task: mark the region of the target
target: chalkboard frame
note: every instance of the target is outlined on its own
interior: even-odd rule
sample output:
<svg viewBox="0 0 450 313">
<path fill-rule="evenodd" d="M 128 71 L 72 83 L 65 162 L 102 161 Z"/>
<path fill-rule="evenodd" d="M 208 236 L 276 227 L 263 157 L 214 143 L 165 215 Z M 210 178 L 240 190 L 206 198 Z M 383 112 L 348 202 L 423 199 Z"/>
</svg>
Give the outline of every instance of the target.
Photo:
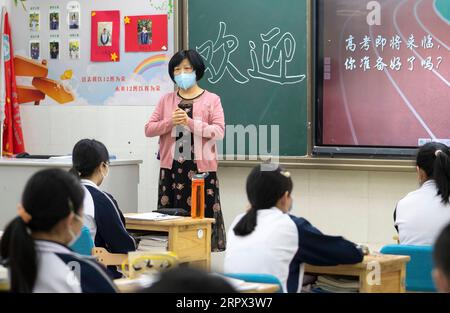
<svg viewBox="0 0 450 313">
<path fill-rule="evenodd" d="M 306 121 L 307 125 L 306 130 L 306 144 L 305 149 L 306 153 L 303 155 L 291 155 L 283 156 L 279 155 L 273 158 L 281 163 L 284 161 L 291 161 L 294 159 L 302 159 L 312 156 L 313 144 L 313 90 L 312 86 L 314 69 L 313 62 L 313 46 L 312 42 L 313 34 L 313 12 L 312 8 L 314 0 L 305 0 L 306 6 L 306 31 L 307 35 L 306 44 L 306 53 L 307 57 L 306 62 L 306 76 L 305 80 L 306 86 Z M 180 47 L 187 50 L 190 46 L 189 33 L 189 0 L 179 0 L 180 18 L 180 40 Z M 261 155 L 263 156 L 249 154 L 245 155 L 233 154 L 234 155 L 223 154 L 225 155 L 220 154 L 219 159 L 220 157 L 219 163 L 231 164 L 234 162 L 238 164 L 252 163 L 256 160 L 263 161 L 267 161 L 267 155 Z M 235 159 L 230 161 L 230 158 L 234 158 Z"/>
</svg>

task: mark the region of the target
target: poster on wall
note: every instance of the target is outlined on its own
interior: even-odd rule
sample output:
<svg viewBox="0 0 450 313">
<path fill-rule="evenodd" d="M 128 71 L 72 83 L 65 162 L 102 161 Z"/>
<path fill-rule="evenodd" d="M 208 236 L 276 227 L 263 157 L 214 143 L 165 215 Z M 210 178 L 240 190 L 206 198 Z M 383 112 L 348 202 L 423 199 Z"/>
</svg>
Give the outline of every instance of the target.
<svg viewBox="0 0 450 313">
<path fill-rule="evenodd" d="M 30 55 L 31 59 L 36 60 L 38 60 L 40 57 L 40 42 L 37 40 L 31 40 L 29 43 L 29 47 Z"/>
<path fill-rule="evenodd" d="M 80 43 L 79 39 L 70 39 L 69 42 L 69 58 L 72 60 L 76 60 L 80 58 Z"/>
<path fill-rule="evenodd" d="M 50 59 L 55 60 L 55 59 L 59 59 L 60 44 L 59 41 L 54 40 L 49 43 Z"/>
<path fill-rule="evenodd" d="M 174 9 L 172 0 L 144 0 L 122 1 L 98 0 L 93 1 L 45 0 L 28 0 L 24 3 L 25 9 L 20 4 L 11 8 L 11 19 L 17 21 L 13 31 L 16 55 L 47 62 L 48 72 L 48 79 L 56 81 L 73 95 L 75 100 L 62 104 L 48 97 L 41 101 L 39 105 L 92 106 L 155 106 L 163 95 L 174 90 L 174 84 L 167 72 L 168 63 L 174 52 Z M 127 27 L 135 27 L 131 33 L 134 43 L 127 45 Z M 130 17 L 130 22 L 133 26 L 125 24 L 125 17 Z"/>
<path fill-rule="evenodd" d="M 167 41 L 168 36 L 167 21 L 167 15 L 143 15 L 139 16 L 127 16 L 124 18 L 125 36 L 125 52 L 133 52 L 167 51 L 168 42 Z"/>
<path fill-rule="evenodd" d="M 40 29 L 40 14 L 39 7 L 35 6 L 36 7 L 31 7 L 29 11 L 29 30 L 32 32 L 38 32 Z"/>
<path fill-rule="evenodd" d="M 91 61 L 98 62 L 120 62 L 120 11 L 92 11 L 91 16 Z"/>
<path fill-rule="evenodd" d="M 81 17 L 80 10 L 80 4 L 76 1 L 69 1 L 67 5 L 67 23 L 69 30 L 78 30 L 80 27 L 80 15 Z"/>
<path fill-rule="evenodd" d="M 60 20 L 60 14 L 59 7 L 57 6 L 52 6 L 50 7 L 49 20 L 49 27 L 50 31 L 57 31 L 59 30 Z"/>
</svg>

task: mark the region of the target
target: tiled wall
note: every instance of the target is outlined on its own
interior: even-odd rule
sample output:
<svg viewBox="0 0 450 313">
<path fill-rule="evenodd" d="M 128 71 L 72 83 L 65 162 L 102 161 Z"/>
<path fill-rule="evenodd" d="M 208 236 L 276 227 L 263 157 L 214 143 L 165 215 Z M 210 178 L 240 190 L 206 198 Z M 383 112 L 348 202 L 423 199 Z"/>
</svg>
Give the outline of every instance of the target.
<svg viewBox="0 0 450 313">
<path fill-rule="evenodd" d="M 417 187 L 416 174 L 412 172 L 385 172 L 363 171 L 327 170 L 291 170 L 290 171 L 294 181 L 294 199 L 293 214 L 304 217 L 323 232 L 332 235 L 342 235 L 352 241 L 369 245 L 372 250 L 377 250 L 386 243 L 394 243 L 392 238 L 396 233 L 393 224 L 393 211 L 398 200 Z M 245 180 L 251 168 L 229 167 L 221 167 L 219 171 L 221 198 L 225 222 L 227 226 L 232 222 L 236 215 L 244 211 L 248 205 L 245 192 Z M 212 260 L 213 268 L 219 271 L 223 270 L 224 253 L 214 253 Z"/>
<path fill-rule="evenodd" d="M 292 169 L 291 173 L 294 181 L 294 205 L 293 214 L 305 217 L 314 225 L 326 233 L 337 235 L 343 235 L 349 239 L 361 243 L 382 244 L 392 242 L 392 236 L 396 233 L 393 224 L 393 211 L 398 200 L 417 187 L 416 176 L 414 172 L 385 172 L 363 171 L 327 170 L 310 170 Z M 221 184 L 221 196 L 226 224 L 230 223 L 238 213 L 244 211 L 247 205 L 245 190 L 245 181 L 250 169 L 244 168 L 223 167 L 219 171 L 219 177 Z"/>
</svg>

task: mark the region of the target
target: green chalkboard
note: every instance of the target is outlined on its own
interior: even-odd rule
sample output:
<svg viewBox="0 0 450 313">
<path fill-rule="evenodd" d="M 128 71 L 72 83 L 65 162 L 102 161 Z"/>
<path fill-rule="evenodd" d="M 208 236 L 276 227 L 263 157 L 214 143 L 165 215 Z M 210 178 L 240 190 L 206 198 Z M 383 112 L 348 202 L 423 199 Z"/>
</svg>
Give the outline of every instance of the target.
<svg viewBox="0 0 450 313">
<path fill-rule="evenodd" d="M 188 5 L 188 47 L 198 50 L 204 59 L 207 69 L 205 76 L 200 83 L 202 87 L 221 96 L 227 125 L 241 125 L 250 131 L 256 127 L 260 141 L 267 137 L 267 148 L 258 145 L 258 154 L 265 154 L 277 145 L 271 139 L 273 127 L 279 124 L 279 156 L 301 156 L 307 154 L 307 7 L 306 0 L 229 0 L 225 1 L 211 0 L 189 0 Z M 238 139 L 234 139 L 235 151 L 229 151 L 230 127 L 225 138 L 223 154 L 236 154 Z M 245 155 L 253 155 L 247 139 Z M 263 125 L 267 125 L 268 135 L 264 137 Z"/>
</svg>

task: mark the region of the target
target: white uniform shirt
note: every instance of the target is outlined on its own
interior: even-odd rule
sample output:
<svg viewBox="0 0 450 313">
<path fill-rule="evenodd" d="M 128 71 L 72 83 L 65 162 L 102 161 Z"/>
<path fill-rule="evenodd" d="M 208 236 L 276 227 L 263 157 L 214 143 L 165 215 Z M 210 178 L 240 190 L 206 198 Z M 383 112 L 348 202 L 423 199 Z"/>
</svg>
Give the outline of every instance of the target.
<svg viewBox="0 0 450 313">
<path fill-rule="evenodd" d="M 235 219 L 230 227 L 227 238 L 227 247 L 224 266 L 225 273 L 241 273 L 270 274 L 278 278 L 285 292 L 300 292 L 302 287 L 304 268 L 304 263 L 321 266 L 330 266 L 340 264 L 351 264 L 361 262 L 363 258 L 362 252 L 357 248 L 355 244 L 341 237 L 325 235 L 309 223 L 306 219 L 283 213 L 279 208 L 275 208 L 257 211 L 257 225 L 251 233 L 245 236 L 236 236 L 233 229 L 243 216 L 243 213 Z"/>
<path fill-rule="evenodd" d="M 91 181 L 86 179 L 81 179 L 81 183 L 85 193 L 84 198 L 83 206 L 84 208 L 84 223 L 89 229 L 91 236 L 91 238 L 95 239 L 96 234 L 97 230 L 97 226 L 95 220 L 95 207 L 93 199 L 91 194 L 85 186 L 86 185 L 92 186 L 93 187 L 97 189 L 99 189 L 97 185 Z"/>
<path fill-rule="evenodd" d="M 444 227 L 450 223 L 450 204 L 443 205 L 441 196 L 437 194 L 437 188 L 434 180 L 428 180 L 418 189 L 410 193 L 398 202 L 396 209 L 395 225 L 397 226 L 399 233 L 400 243 L 407 245 L 433 245 L 438 236 Z"/>
<path fill-rule="evenodd" d="M 297 228 L 289 216 L 277 208 L 257 211 L 257 225 L 254 231 L 250 234 L 244 237 L 235 235 L 233 229 L 245 214 L 238 215 L 231 225 L 227 237 L 227 247 L 224 264 L 224 269 L 225 273 L 255 273 L 270 274 L 278 277 L 286 293 L 287 280 L 289 273 L 289 265 L 297 252 L 299 248 L 298 242 L 299 240 Z M 303 270 L 301 270 L 299 279 L 300 283 L 303 279 Z"/>
<path fill-rule="evenodd" d="M 47 241 L 35 240 L 38 262 L 37 278 L 33 290 L 34 293 L 81 293 L 81 284 L 77 277 L 73 273 L 67 264 L 62 261 L 61 258 L 56 255 L 56 253 L 69 254 L 74 254 L 69 249 L 57 243 Z"/>
</svg>

